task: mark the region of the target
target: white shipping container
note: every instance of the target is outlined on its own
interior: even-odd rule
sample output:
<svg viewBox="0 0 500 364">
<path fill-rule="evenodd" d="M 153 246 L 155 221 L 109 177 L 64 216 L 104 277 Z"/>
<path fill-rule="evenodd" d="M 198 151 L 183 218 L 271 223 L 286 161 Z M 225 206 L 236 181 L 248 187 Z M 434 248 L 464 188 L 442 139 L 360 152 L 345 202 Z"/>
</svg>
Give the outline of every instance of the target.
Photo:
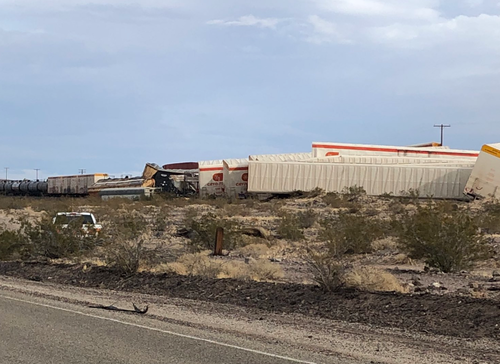
<svg viewBox="0 0 500 364">
<path fill-rule="evenodd" d="M 460 199 L 464 197 L 463 190 L 472 170 L 472 167 L 455 167 L 423 165 L 414 166 L 388 165 L 363 165 L 320 163 L 311 163 L 291 162 L 285 163 L 255 162 L 249 161 L 249 180 L 248 191 L 252 193 L 287 193 L 295 191 L 310 191 L 316 188 L 320 188 L 328 192 L 340 192 L 346 187 L 359 186 L 364 188 L 368 195 L 381 195 L 385 193 L 390 193 L 395 196 L 400 196 L 405 192 L 411 190 L 418 190 L 421 197 L 431 196 L 438 198 Z"/>
<path fill-rule="evenodd" d="M 88 194 L 88 188 L 101 179 L 108 178 L 108 174 L 88 174 L 86 175 L 76 175 L 68 176 L 48 177 L 48 193 L 55 195 L 84 195 Z"/>
<path fill-rule="evenodd" d="M 231 159 L 223 161 L 223 169 L 225 192 L 227 196 L 232 197 L 237 197 L 241 194 L 246 194 L 248 185 L 248 159 Z"/>
<path fill-rule="evenodd" d="M 223 160 L 215 160 L 211 161 L 203 161 L 199 162 L 199 192 L 201 197 L 211 196 L 221 196 L 225 194 L 224 183 Z"/>
<path fill-rule="evenodd" d="M 476 157 L 464 158 L 423 158 L 410 158 L 394 156 L 395 157 L 381 156 L 346 156 L 341 155 L 337 156 L 318 158 L 312 158 L 306 162 L 319 163 L 333 163 L 356 164 L 375 164 L 379 165 L 384 164 L 427 164 L 431 163 L 436 164 L 436 163 L 443 164 L 449 163 L 458 164 L 473 165 L 477 159 Z"/>
<path fill-rule="evenodd" d="M 375 155 L 382 156 L 419 157 L 430 158 L 462 158 L 477 157 L 480 152 L 467 150 L 456 150 L 444 148 L 428 147 L 415 147 L 393 146 L 372 145 L 337 143 L 331 143 L 315 142 L 312 146 L 312 151 L 313 157 L 322 158 L 322 157 L 335 156 L 341 154 L 342 156 L 347 155 L 371 156 Z"/>
<path fill-rule="evenodd" d="M 313 157 L 312 153 L 308 152 L 302 152 L 304 153 L 299 153 L 277 154 L 255 155 L 250 155 L 248 160 L 255 161 L 271 161 L 275 162 L 296 161 L 306 160 Z"/>
<path fill-rule="evenodd" d="M 464 190 L 465 193 L 473 197 L 477 197 L 488 198 L 486 197 L 500 198 L 500 143 L 483 145 L 473 170 Z"/>
</svg>

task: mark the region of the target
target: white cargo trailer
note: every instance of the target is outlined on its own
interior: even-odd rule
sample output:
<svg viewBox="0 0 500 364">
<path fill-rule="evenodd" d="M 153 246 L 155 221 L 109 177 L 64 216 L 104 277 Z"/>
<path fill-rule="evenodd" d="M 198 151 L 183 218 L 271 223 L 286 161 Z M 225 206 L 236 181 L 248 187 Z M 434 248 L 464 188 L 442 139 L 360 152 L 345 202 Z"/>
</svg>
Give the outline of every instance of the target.
<svg viewBox="0 0 500 364">
<path fill-rule="evenodd" d="M 243 194 L 247 194 L 248 180 L 248 159 L 229 159 L 223 161 L 223 169 L 225 192 L 226 196 L 231 197 L 238 197 Z"/>
<path fill-rule="evenodd" d="M 340 156 L 335 156 L 319 158 L 312 158 L 306 162 L 319 163 L 333 163 L 356 164 L 373 164 L 377 165 L 386 164 L 443 164 L 452 163 L 457 165 L 461 164 L 468 165 L 474 164 L 477 158 L 473 157 L 467 158 L 423 158 L 401 157 L 396 156 L 392 157 L 388 156 L 366 156 L 338 155 Z"/>
<path fill-rule="evenodd" d="M 377 145 L 351 144 L 343 143 L 333 143 L 315 142 L 312 146 L 312 152 L 313 156 L 318 158 L 341 155 L 345 155 L 374 156 L 372 155 L 385 156 L 416 157 L 425 158 L 462 158 L 477 157 L 480 152 L 467 150 L 456 150 L 445 148 L 428 147 L 424 148 L 420 147 L 389 146 Z"/>
<path fill-rule="evenodd" d="M 215 160 L 211 161 L 203 161 L 199 162 L 199 192 L 201 197 L 214 196 L 221 196 L 225 194 L 224 183 L 223 160 Z"/>
<path fill-rule="evenodd" d="M 412 190 L 418 190 L 421 197 L 428 197 L 454 199 L 460 199 L 464 198 L 463 190 L 472 170 L 472 167 L 458 167 L 422 165 L 364 165 L 321 163 L 287 162 L 261 162 L 249 161 L 249 177 L 248 192 L 253 193 L 289 193 L 295 191 L 310 191 L 316 188 L 320 188 L 328 192 L 340 192 L 346 187 L 360 186 L 364 188 L 368 195 L 381 195 L 387 193 L 397 196 L 402 196 L 406 192 Z"/>
<path fill-rule="evenodd" d="M 314 156 L 309 152 L 304 152 L 302 153 L 298 153 L 276 154 L 254 155 L 249 155 L 249 160 L 254 161 L 268 161 L 279 162 L 294 161 L 298 161 L 310 159 Z"/>
<path fill-rule="evenodd" d="M 487 198 L 489 197 L 499 199 L 500 197 L 500 143 L 488 144 L 483 146 L 473 170 L 464 190 L 466 194 L 475 198 Z"/>
</svg>

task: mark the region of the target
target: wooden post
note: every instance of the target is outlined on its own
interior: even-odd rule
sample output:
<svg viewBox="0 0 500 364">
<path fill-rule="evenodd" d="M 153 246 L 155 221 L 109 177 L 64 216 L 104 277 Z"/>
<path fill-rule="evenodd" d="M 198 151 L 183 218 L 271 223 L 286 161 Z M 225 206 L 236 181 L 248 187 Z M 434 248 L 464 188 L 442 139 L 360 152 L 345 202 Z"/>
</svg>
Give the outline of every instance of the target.
<svg viewBox="0 0 500 364">
<path fill-rule="evenodd" d="M 222 227 L 218 227 L 216 230 L 215 242 L 214 249 L 214 256 L 221 256 L 222 254 L 223 244 L 223 240 L 224 230 Z"/>
</svg>

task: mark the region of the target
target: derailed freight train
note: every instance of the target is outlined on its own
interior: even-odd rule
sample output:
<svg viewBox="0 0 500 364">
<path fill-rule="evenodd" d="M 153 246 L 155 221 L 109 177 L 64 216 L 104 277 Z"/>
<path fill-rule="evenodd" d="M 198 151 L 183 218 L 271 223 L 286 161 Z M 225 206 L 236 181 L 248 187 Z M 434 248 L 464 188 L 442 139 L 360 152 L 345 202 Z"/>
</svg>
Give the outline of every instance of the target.
<svg viewBox="0 0 500 364">
<path fill-rule="evenodd" d="M 138 177 L 114 178 L 109 178 L 108 174 L 92 174 L 50 177 L 45 181 L 30 181 L 26 180 L 20 181 L 6 180 L 0 181 L 0 195 L 52 196 L 80 196 L 95 195 L 106 199 L 112 197 L 148 197 L 157 192 L 164 192 L 184 196 L 197 193 L 197 175 L 184 170 L 166 170 L 153 163 L 147 163 L 142 176 Z"/>
</svg>

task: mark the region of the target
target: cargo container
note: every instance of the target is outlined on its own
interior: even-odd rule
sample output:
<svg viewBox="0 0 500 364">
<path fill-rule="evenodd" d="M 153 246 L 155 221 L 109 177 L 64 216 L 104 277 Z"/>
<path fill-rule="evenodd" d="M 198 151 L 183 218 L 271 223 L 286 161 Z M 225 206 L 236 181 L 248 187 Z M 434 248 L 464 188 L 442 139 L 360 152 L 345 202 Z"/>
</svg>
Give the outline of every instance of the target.
<svg viewBox="0 0 500 364">
<path fill-rule="evenodd" d="M 231 197 L 241 197 L 247 193 L 248 181 L 248 159 L 229 159 L 223 161 L 223 169 L 225 192 L 226 196 Z"/>
<path fill-rule="evenodd" d="M 223 196 L 225 193 L 223 166 L 223 160 L 215 160 L 211 161 L 203 161 L 199 162 L 199 192 L 201 197 L 214 196 Z"/>
<path fill-rule="evenodd" d="M 324 157 L 340 155 L 360 155 L 371 156 L 375 155 L 382 156 L 419 157 L 432 158 L 462 158 L 477 157 L 480 152 L 467 150 L 455 150 L 442 147 L 429 147 L 425 148 L 419 147 L 390 146 L 376 145 L 351 144 L 341 143 L 331 143 L 315 142 L 312 146 L 312 151 L 313 157 Z"/>
<path fill-rule="evenodd" d="M 384 164 L 446 164 L 448 163 L 469 165 L 474 164 L 477 158 L 473 157 L 465 158 L 467 157 L 459 158 L 419 158 L 391 156 L 366 156 L 340 155 L 338 156 L 334 156 L 319 158 L 312 158 L 306 161 L 308 162 L 315 163 L 333 163 L 356 164 L 373 164 L 377 165 Z"/>
<path fill-rule="evenodd" d="M 53 195 L 88 195 L 88 188 L 99 180 L 109 177 L 107 174 L 87 174 L 85 175 L 62 176 L 54 177 L 49 177 L 47 181 L 48 185 L 48 194 Z"/>
<path fill-rule="evenodd" d="M 316 188 L 320 188 L 328 192 L 340 192 L 346 187 L 358 186 L 364 188 L 368 195 L 392 194 L 394 196 L 402 196 L 410 190 L 418 190 L 421 197 L 460 199 L 464 198 L 463 190 L 472 170 L 472 167 L 457 167 L 422 165 L 363 165 L 320 163 L 288 162 L 259 162 L 249 161 L 248 193 L 289 193 L 295 191 L 310 191 Z"/>
<path fill-rule="evenodd" d="M 489 197 L 499 199 L 500 197 L 500 143 L 484 145 L 481 150 L 479 156 L 465 187 L 464 192 L 468 195 L 475 198 L 487 198 Z"/>
<path fill-rule="evenodd" d="M 275 162 L 296 161 L 305 160 L 309 159 L 313 157 L 312 153 L 308 152 L 304 152 L 303 153 L 299 153 L 277 154 L 255 155 L 249 155 L 249 160 L 254 161 L 271 161 Z"/>
</svg>

